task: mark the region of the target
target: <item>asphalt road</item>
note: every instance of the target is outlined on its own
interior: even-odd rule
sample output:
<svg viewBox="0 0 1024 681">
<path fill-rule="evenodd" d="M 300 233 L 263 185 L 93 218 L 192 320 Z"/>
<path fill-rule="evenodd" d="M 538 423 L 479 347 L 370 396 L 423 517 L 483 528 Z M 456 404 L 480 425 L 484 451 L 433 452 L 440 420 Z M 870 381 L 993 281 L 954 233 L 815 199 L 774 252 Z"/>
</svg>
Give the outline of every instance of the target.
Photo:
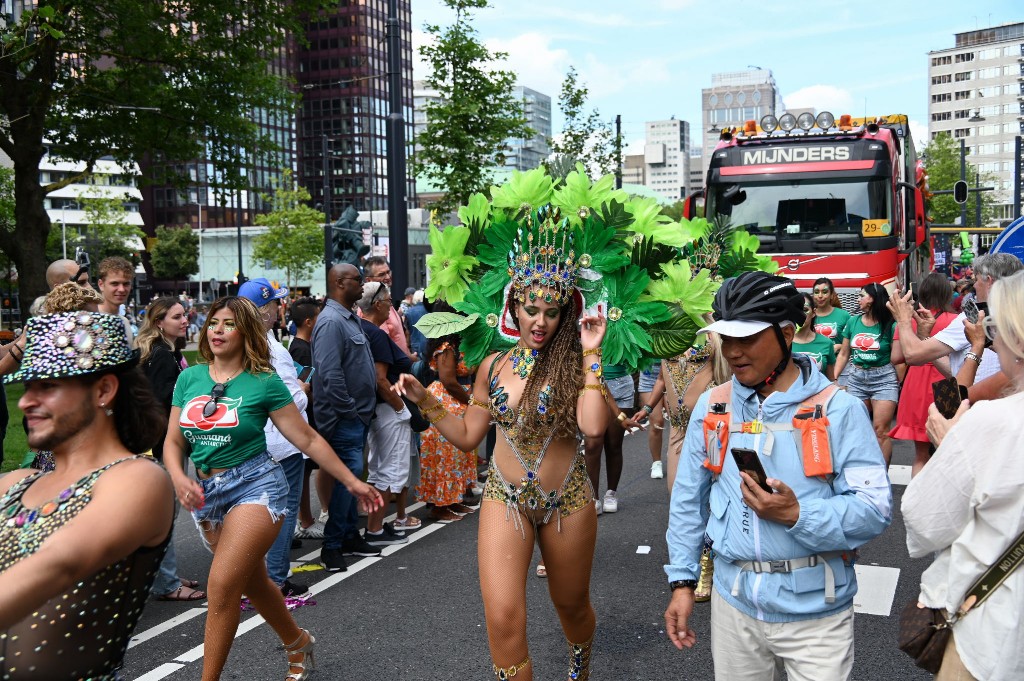
<svg viewBox="0 0 1024 681">
<path fill-rule="evenodd" d="M 384 556 L 351 563 L 348 572 L 331 575 L 321 570 L 300 573 L 301 578 L 315 582 L 315 603 L 295 610 L 296 621 L 317 636 L 315 679 L 367 680 L 492 679 L 477 576 L 475 516 L 471 516 L 450 525 L 424 524 L 408 544 L 387 548 Z M 713 679 L 709 634 L 710 604 L 698 604 L 694 621 L 699 644 L 685 653 L 672 648 L 664 633 L 663 613 L 669 594 L 662 566 L 668 560 L 665 539 L 668 494 L 663 480 L 650 480 L 646 435 L 626 439 L 624 473 L 619 487 L 620 511 L 601 516 L 591 591 L 599 622 L 591 662 L 595 680 Z M 854 678 L 858 681 L 889 679 L 931 679 L 896 648 L 897 615 L 902 605 L 916 596 L 920 575 L 929 561 L 908 559 L 899 507 L 912 456 L 911 448 L 898 443 L 893 460 L 894 500 L 896 518 L 886 532 L 861 550 Z M 151 602 L 143 615 L 124 667 L 125 679 L 183 681 L 201 678 L 204 608 L 201 604 Z M 528 580 L 528 632 L 536 679 L 566 679 L 567 662 L 565 642 L 547 592 L 547 582 L 531 575 Z M 245 613 L 222 679 L 283 679 L 286 659 L 273 632 L 253 613 Z M 210 561 L 188 516 L 179 517 L 176 538 L 180 574 L 204 580 Z M 316 561 L 320 543 L 306 540 L 302 549 L 293 552 L 293 561 Z M 650 547 L 649 553 L 638 552 L 638 547 Z"/>
</svg>

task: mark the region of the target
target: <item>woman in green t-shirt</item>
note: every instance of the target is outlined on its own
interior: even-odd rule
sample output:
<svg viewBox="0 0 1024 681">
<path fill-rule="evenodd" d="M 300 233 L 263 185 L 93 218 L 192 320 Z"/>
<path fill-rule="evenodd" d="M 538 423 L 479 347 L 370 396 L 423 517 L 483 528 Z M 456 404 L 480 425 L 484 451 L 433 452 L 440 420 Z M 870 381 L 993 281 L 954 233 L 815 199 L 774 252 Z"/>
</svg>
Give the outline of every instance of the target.
<svg viewBox="0 0 1024 681">
<path fill-rule="evenodd" d="M 204 638 L 204 679 L 220 678 L 240 620 L 239 603 L 243 593 L 279 636 L 287 654 L 291 678 L 305 678 L 315 639 L 298 627 L 287 608 L 281 590 L 269 579 L 264 558 L 278 535 L 286 508 L 288 485 L 280 465 L 267 454 L 264 430 L 268 417 L 297 450 L 305 453 L 351 492 L 368 511 L 382 506 L 381 494 L 354 476 L 335 454 L 332 448 L 303 420 L 282 380 L 271 368 L 269 346 L 259 310 L 249 301 L 235 296 L 216 300 L 200 333 L 198 345 L 202 363 L 184 370 L 175 384 L 163 458 L 182 506 L 191 512 L 204 541 L 214 556 L 208 580 L 209 609 Z M 183 466 L 186 447 L 191 453 L 198 480 L 188 477 Z"/>
<path fill-rule="evenodd" d="M 844 330 L 851 316 L 849 312 L 837 306 L 839 301 L 832 281 L 826 277 L 821 277 L 815 281 L 812 291 L 812 295 L 815 311 L 814 330 L 832 341 L 835 354 L 841 348 Z"/>
<path fill-rule="evenodd" d="M 891 362 L 891 351 L 896 327 L 892 314 L 886 306 L 889 296 L 885 288 L 878 283 L 870 283 L 860 291 L 859 305 L 864 314 L 851 318 L 845 329 L 843 344 L 837 359 L 837 373 L 841 373 L 847 364 L 851 364 L 846 389 L 850 394 L 863 400 L 872 416 L 873 426 L 887 466 L 891 457 L 892 443 L 889 434 L 899 396 L 899 382 L 895 368 Z"/>
<path fill-rule="evenodd" d="M 792 347 L 793 353 L 801 353 L 811 358 L 815 363 L 820 371 L 831 381 L 835 381 L 834 370 L 836 356 L 832 341 L 823 335 L 815 331 L 815 324 L 816 318 L 814 300 L 811 294 L 803 292 L 805 321 L 794 336 Z"/>
</svg>

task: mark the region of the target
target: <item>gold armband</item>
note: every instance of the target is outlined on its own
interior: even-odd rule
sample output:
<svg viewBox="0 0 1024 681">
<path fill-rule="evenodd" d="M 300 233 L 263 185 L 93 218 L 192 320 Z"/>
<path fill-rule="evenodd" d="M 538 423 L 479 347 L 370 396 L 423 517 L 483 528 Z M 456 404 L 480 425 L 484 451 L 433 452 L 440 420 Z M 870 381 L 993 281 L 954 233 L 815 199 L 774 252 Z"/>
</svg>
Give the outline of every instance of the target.
<svg viewBox="0 0 1024 681">
<path fill-rule="evenodd" d="M 477 399 L 474 395 L 470 394 L 469 399 L 469 406 L 475 406 L 483 408 L 489 410 L 489 403 Z"/>
<path fill-rule="evenodd" d="M 592 384 L 587 382 L 579 391 L 579 396 L 583 396 L 587 390 L 593 390 L 600 391 L 603 396 L 607 394 L 605 387 L 603 383 Z"/>
</svg>

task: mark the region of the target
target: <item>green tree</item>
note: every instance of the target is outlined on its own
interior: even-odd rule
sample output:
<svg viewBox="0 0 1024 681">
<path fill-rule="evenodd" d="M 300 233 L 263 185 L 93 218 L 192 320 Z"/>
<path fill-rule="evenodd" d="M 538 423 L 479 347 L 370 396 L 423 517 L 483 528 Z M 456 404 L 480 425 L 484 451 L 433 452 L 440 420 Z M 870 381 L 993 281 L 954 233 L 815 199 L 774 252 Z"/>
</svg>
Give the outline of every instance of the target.
<svg viewBox="0 0 1024 681">
<path fill-rule="evenodd" d="M 494 164 L 503 165 L 507 139 L 531 137 L 534 133 L 526 124 L 521 103 L 512 95 L 516 75 L 497 66 L 507 58 L 507 53 L 489 51 L 479 40 L 471 22 L 471 11 L 488 7 L 488 0 L 444 0 L 445 5 L 455 11 L 455 20 L 451 26 L 426 25 L 425 30 L 435 40 L 420 48 L 421 55 L 430 63 L 431 71 L 426 80 L 427 87 L 439 92 L 439 99 L 428 103 L 426 108 L 427 126 L 415 141 L 420 148 L 414 164 L 416 174 L 430 179 L 445 190 L 445 195 L 429 207 L 448 214 L 467 202 L 472 194 L 487 190 Z"/>
<path fill-rule="evenodd" d="M 37 3 L 16 3 L 17 11 L 0 29 L 0 147 L 14 162 L 16 204 L 13 237 L 1 240 L 0 247 L 16 263 L 23 292 L 22 307 L 45 290 L 45 249 L 51 226 L 42 202 L 48 193 L 89 176 L 98 159 L 108 156 L 126 165 L 145 157 L 155 160 L 150 180 L 187 182 L 170 160 L 207 157 L 225 186 L 240 186 L 248 179 L 238 171 L 250 158 L 274 148 L 274 141 L 255 124 L 251 113 L 294 106 L 286 84 L 268 66 L 268 58 L 286 48 L 293 35 L 302 34 L 302 17 L 317 13 L 324 0 L 245 0 L 179 0 L 175 2 L 141 2 L 134 0 L 41 0 Z M 48 183 L 41 182 L 38 165 L 47 150 L 55 157 L 84 162 L 85 169 Z"/>
<path fill-rule="evenodd" d="M 76 245 L 80 245 L 89 255 L 92 262 L 97 263 L 106 257 L 117 256 L 127 259 L 137 266 L 140 261 L 139 247 L 146 235 L 139 227 L 128 223 L 128 212 L 124 209 L 124 199 L 102 196 L 94 196 L 81 198 L 87 225 L 82 229 L 83 234 L 77 241 Z"/>
<path fill-rule="evenodd" d="M 954 185 L 960 178 L 960 151 L 959 142 L 952 139 L 946 132 L 938 134 L 925 148 L 922 153 L 925 167 L 928 173 L 928 183 L 930 191 L 952 190 Z M 961 217 L 961 206 L 954 201 L 953 195 L 931 196 L 927 207 L 929 220 L 936 224 L 953 224 Z M 982 202 L 982 225 L 988 224 L 994 220 L 995 214 L 994 204 L 996 192 L 970 192 L 967 205 L 967 226 L 975 226 L 976 207 L 979 194 Z M 974 188 L 978 171 L 967 156 L 966 173 L 970 187 Z M 981 173 L 981 186 L 995 186 L 997 178 L 990 174 Z"/>
<path fill-rule="evenodd" d="M 599 177 L 612 172 L 618 173 L 617 160 L 622 140 L 613 135 L 611 128 L 601 117 L 597 108 L 587 112 L 586 107 L 589 90 L 586 85 L 578 80 L 578 75 L 574 67 L 570 67 L 561 87 L 558 106 L 565 118 L 560 139 L 548 138 L 553 155 L 571 160 L 572 165 L 580 161 L 594 177 Z M 549 164 L 549 173 L 556 177 L 561 165 Z"/>
<path fill-rule="evenodd" d="M 268 227 L 268 231 L 254 239 L 252 260 L 257 265 L 266 261 L 276 268 L 285 270 L 287 286 L 295 288 L 298 279 L 309 275 L 315 266 L 323 261 L 325 214 L 308 206 L 310 195 L 305 188 L 296 184 L 289 168 L 282 172 L 282 178 L 272 195 L 263 195 L 271 207 L 271 212 L 257 216 L 255 224 Z"/>
<path fill-rule="evenodd" d="M 161 226 L 155 230 L 155 239 L 150 250 L 153 273 L 156 278 L 174 280 L 174 290 L 178 291 L 178 281 L 186 279 L 199 271 L 198 255 L 199 241 L 197 234 L 188 227 L 169 228 Z"/>
</svg>

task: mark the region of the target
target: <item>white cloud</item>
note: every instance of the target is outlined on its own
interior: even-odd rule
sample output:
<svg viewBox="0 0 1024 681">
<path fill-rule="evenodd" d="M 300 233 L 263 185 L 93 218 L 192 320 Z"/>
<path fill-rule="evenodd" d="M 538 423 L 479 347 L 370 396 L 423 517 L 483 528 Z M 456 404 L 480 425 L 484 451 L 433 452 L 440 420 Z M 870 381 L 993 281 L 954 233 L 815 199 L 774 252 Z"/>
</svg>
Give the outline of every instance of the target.
<svg viewBox="0 0 1024 681">
<path fill-rule="evenodd" d="M 517 78 L 517 84 L 537 90 L 556 99 L 560 90 L 562 82 L 570 64 L 569 52 L 565 49 L 551 47 L 552 38 L 536 32 L 530 32 L 509 38 L 498 38 L 485 41 L 488 49 L 507 53 L 508 57 L 500 67 L 514 72 Z"/>
<path fill-rule="evenodd" d="M 430 69 L 429 64 L 425 61 L 420 53 L 420 48 L 425 45 L 433 44 L 437 41 L 434 36 L 423 31 L 413 28 L 411 37 L 413 56 L 413 74 L 414 80 L 421 80 L 426 78 L 430 73 Z"/>
<path fill-rule="evenodd" d="M 825 111 L 831 111 L 837 118 L 844 113 L 855 114 L 853 97 L 848 90 L 830 85 L 812 85 L 800 89 L 783 97 L 787 109 L 811 108 L 818 112 Z"/>
<path fill-rule="evenodd" d="M 642 138 L 636 138 L 629 140 L 624 144 L 623 151 L 623 156 L 635 155 L 644 153 L 645 145 L 645 138 L 641 137 Z"/>
<path fill-rule="evenodd" d="M 913 119 L 909 119 L 909 125 L 912 138 L 917 151 L 919 154 L 929 142 L 928 129 L 927 125 Z"/>
</svg>

